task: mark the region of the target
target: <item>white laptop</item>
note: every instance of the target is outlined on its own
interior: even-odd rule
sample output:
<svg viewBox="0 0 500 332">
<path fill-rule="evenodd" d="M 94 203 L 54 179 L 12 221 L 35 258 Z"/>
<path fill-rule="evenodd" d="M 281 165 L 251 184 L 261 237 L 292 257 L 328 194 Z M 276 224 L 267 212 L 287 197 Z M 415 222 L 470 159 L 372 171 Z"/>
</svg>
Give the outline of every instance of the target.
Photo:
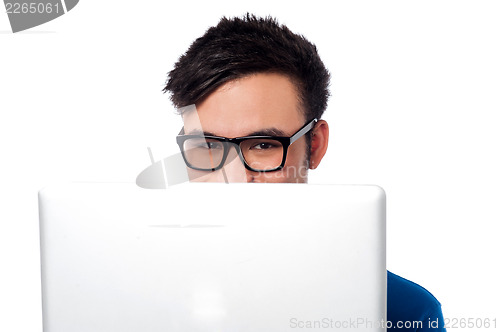
<svg viewBox="0 0 500 332">
<path fill-rule="evenodd" d="M 41 244 L 43 315 L 44 332 L 272 332 L 306 330 L 385 331 L 382 322 L 386 316 L 385 214 L 385 196 L 383 190 L 375 186 L 314 185 L 300 184 L 256 184 L 188 183 L 161 190 L 140 189 L 133 183 L 74 183 L 44 188 L 39 194 Z"/>
</svg>

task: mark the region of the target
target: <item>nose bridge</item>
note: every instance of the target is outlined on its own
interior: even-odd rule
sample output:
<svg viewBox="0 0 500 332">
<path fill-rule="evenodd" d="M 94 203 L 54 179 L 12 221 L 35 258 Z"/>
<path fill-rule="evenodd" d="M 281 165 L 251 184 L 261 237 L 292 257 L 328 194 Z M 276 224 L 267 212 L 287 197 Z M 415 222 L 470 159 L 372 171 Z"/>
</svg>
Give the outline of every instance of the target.
<svg viewBox="0 0 500 332">
<path fill-rule="evenodd" d="M 227 148 L 227 154 L 226 159 L 223 164 L 228 164 L 232 162 L 236 159 L 239 159 L 244 167 L 243 162 L 244 164 L 244 162 L 241 150 L 239 144 L 236 142 L 226 142 Z"/>
<path fill-rule="evenodd" d="M 226 159 L 223 166 L 223 170 L 226 176 L 228 182 L 248 182 L 248 172 L 244 165 L 244 164 L 238 144 L 228 142 L 227 150 L 228 150 Z"/>
</svg>

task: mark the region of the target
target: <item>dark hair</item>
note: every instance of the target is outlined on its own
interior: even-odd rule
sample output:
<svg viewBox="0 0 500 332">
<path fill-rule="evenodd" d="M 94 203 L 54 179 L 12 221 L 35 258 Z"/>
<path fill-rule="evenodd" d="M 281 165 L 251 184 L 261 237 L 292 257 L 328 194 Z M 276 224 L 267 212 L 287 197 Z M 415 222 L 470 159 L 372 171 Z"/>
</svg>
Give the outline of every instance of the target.
<svg viewBox="0 0 500 332">
<path fill-rule="evenodd" d="M 248 13 L 242 18 L 222 18 L 217 26 L 209 28 L 203 36 L 195 40 L 184 55 L 180 57 L 173 70 L 169 72 L 168 79 L 163 91 L 171 93 L 171 99 L 174 105 L 178 108 L 198 103 L 224 83 L 256 73 L 265 72 L 279 73 L 288 76 L 297 87 L 306 119 L 320 118 L 326 108 L 329 95 L 328 89 L 330 76 L 319 56 L 316 47 L 302 36 L 294 33 L 271 17 L 259 18 Z"/>
</svg>

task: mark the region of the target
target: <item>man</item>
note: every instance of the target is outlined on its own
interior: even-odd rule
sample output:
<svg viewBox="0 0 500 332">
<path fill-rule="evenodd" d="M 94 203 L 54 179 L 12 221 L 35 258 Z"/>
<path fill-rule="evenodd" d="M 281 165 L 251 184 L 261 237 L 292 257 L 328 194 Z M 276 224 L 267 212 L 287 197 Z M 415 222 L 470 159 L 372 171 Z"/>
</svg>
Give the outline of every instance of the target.
<svg viewBox="0 0 500 332">
<path fill-rule="evenodd" d="M 329 132 L 328 124 L 321 117 L 327 105 L 329 80 L 330 76 L 319 56 L 315 46 L 301 36 L 295 34 L 271 18 L 259 18 L 248 14 L 243 18 L 223 19 L 194 42 L 171 71 L 164 92 L 171 92 L 171 99 L 183 117 L 184 127 L 177 140 L 192 180 L 219 182 L 307 182 L 308 170 L 318 167 L 327 149 Z M 388 303 L 387 311 L 388 327 L 394 330 L 419 331 L 444 331 L 440 303 L 425 289 L 388 271 Z M 429 324 L 437 321 L 439 328 Z M 423 322 L 418 325 L 410 322 Z"/>
</svg>

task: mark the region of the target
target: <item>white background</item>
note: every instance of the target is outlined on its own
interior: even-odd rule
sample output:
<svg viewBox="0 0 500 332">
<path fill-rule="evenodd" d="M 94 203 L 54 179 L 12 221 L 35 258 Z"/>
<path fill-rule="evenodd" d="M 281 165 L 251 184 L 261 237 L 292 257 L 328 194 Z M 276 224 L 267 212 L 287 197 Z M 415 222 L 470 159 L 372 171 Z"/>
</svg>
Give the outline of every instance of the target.
<svg viewBox="0 0 500 332">
<path fill-rule="evenodd" d="M 22 33 L 12 35 L 6 13 L 0 15 L 0 331 L 41 331 L 41 312 L 37 193 L 40 188 L 54 182 L 75 180 L 96 181 L 134 181 L 137 174 L 150 163 L 146 147 L 151 146 L 156 160 L 178 151 L 173 140 L 181 125 L 166 95 L 161 92 L 167 73 L 191 42 L 222 16 L 241 15 L 247 11 L 262 15 L 271 14 L 315 43 L 326 65 L 332 73 L 332 97 L 324 117 L 331 125 L 330 148 L 322 164 L 310 176 L 310 183 L 341 183 L 378 184 L 386 190 L 388 201 L 388 269 L 425 287 L 441 301 L 445 318 L 495 318 L 500 326 L 499 281 L 500 167 L 500 1 L 328 1 L 291 2 L 279 1 L 253 1 L 253 5 L 213 1 L 194 2 L 140 1 L 98 1 L 82 0 L 72 11 L 56 20 Z"/>
</svg>

